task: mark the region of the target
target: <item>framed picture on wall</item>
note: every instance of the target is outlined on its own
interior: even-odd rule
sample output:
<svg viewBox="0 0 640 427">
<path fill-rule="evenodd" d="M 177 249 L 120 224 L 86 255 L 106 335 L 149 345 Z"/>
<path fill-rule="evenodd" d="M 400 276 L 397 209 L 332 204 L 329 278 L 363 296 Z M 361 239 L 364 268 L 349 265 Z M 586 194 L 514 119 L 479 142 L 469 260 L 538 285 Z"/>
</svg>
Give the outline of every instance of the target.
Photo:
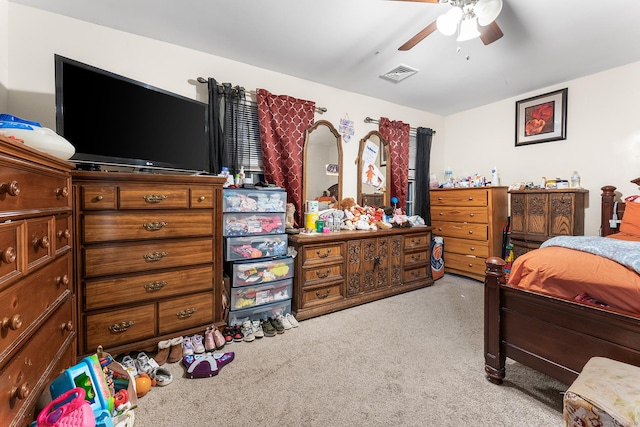
<svg viewBox="0 0 640 427">
<path fill-rule="evenodd" d="M 556 91 L 522 100 L 516 102 L 516 128 L 515 145 L 519 146 L 566 139 L 567 93 L 569 89 L 565 88 Z"/>
</svg>

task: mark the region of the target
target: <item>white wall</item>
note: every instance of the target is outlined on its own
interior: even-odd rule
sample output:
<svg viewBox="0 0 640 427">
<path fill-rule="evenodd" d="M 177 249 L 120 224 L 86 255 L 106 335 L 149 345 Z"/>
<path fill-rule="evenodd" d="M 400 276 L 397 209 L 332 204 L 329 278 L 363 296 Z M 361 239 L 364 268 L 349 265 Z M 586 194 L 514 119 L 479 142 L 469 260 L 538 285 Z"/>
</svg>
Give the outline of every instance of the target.
<svg viewBox="0 0 640 427">
<path fill-rule="evenodd" d="M 343 144 L 344 170 L 343 197 L 355 197 L 357 189 L 355 161 L 359 139 L 371 130 L 377 129 L 377 125 L 364 123 L 364 117 L 387 117 L 393 120 L 401 120 L 414 126 L 430 127 L 438 130 L 444 127 L 444 117 L 344 91 L 181 47 L 65 17 L 9 2 L 9 73 L 11 77 L 11 101 L 9 106 L 12 114 L 42 122 L 44 126 L 55 129 L 54 73 L 53 60 L 55 53 L 108 70 L 163 89 L 206 102 L 206 85 L 194 83 L 196 77 L 214 77 L 219 82 L 228 82 L 242 86 L 248 90 L 263 88 L 275 94 L 283 94 L 315 101 L 317 106 L 327 107 L 328 113 L 316 114 L 316 120 L 323 119 L 330 121 L 338 129 L 339 119 L 348 115 L 355 123 L 355 134 L 350 142 Z M 117 133 L 118 129 L 114 125 L 114 129 L 98 130 Z"/>
<path fill-rule="evenodd" d="M 640 85 L 637 77 L 640 73 L 640 62 L 632 64 L 564 83 L 453 115 L 445 118 L 446 137 L 444 146 L 440 147 L 437 156 L 432 157 L 431 168 L 442 179 L 445 167 L 451 166 L 456 176 L 464 176 L 477 172 L 490 176 L 491 169 L 494 165 L 498 167 L 502 185 L 530 181 L 537 184 L 542 176 L 568 179 L 573 170 L 577 170 L 581 177 L 581 185 L 589 191 L 589 199 L 585 222 L 585 235 L 598 235 L 600 222 L 600 188 L 605 185 L 614 185 L 625 195 L 638 194 L 638 189 L 628 181 L 640 176 L 640 122 L 636 103 L 640 96 Z M 518 100 L 560 89 L 568 87 L 567 140 L 515 147 L 515 104 Z"/>
<path fill-rule="evenodd" d="M 8 29 L 8 0 L 0 0 L 0 114 L 6 111 L 8 107 Z"/>
</svg>

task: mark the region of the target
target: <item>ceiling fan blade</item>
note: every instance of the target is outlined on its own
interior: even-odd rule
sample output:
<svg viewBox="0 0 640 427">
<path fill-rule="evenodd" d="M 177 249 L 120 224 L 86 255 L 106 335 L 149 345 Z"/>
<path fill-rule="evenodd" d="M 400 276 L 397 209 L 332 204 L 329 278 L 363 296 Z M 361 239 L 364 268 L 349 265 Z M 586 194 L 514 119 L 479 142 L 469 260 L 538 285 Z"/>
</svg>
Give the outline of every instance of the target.
<svg viewBox="0 0 640 427">
<path fill-rule="evenodd" d="M 421 41 L 437 29 L 436 21 L 434 21 L 414 36 L 404 44 L 397 49 L 401 51 L 406 51 L 412 48 Z"/>
<path fill-rule="evenodd" d="M 495 20 L 486 26 L 479 26 L 480 37 L 484 45 L 488 45 L 494 42 L 499 39 L 504 35 L 502 31 L 499 27 Z"/>
</svg>

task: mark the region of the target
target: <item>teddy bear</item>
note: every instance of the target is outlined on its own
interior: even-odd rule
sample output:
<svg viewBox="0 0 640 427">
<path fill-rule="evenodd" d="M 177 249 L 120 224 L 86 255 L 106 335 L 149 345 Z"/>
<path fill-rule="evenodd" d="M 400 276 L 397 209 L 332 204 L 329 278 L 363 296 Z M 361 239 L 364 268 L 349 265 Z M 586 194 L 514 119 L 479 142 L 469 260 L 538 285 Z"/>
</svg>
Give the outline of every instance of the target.
<svg viewBox="0 0 640 427">
<path fill-rule="evenodd" d="M 341 202 L 340 203 L 340 208 L 346 211 L 351 210 L 352 207 L 357 205 L 353 197 L 346 197 L 348 198 L 343 198 Z"/>
</svg>

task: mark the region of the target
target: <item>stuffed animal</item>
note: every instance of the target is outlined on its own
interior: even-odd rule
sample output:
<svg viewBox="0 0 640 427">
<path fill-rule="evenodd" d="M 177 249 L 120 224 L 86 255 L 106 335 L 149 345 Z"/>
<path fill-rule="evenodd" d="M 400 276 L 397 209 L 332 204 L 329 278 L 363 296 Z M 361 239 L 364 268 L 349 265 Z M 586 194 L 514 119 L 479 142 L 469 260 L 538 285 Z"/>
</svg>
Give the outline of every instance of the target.
<svg viewBox="0 0 640 427">
<path fill-rule="evenodd" d="M 351 210 L 352 206 L 357 206 L 356 202 L 355 202 L 354 198 L 350 197 L 346 197 L 348 198 L 343 198 L 340 204 L 341 209 L 346 210 L 344 211 Z"/>
</svg>

